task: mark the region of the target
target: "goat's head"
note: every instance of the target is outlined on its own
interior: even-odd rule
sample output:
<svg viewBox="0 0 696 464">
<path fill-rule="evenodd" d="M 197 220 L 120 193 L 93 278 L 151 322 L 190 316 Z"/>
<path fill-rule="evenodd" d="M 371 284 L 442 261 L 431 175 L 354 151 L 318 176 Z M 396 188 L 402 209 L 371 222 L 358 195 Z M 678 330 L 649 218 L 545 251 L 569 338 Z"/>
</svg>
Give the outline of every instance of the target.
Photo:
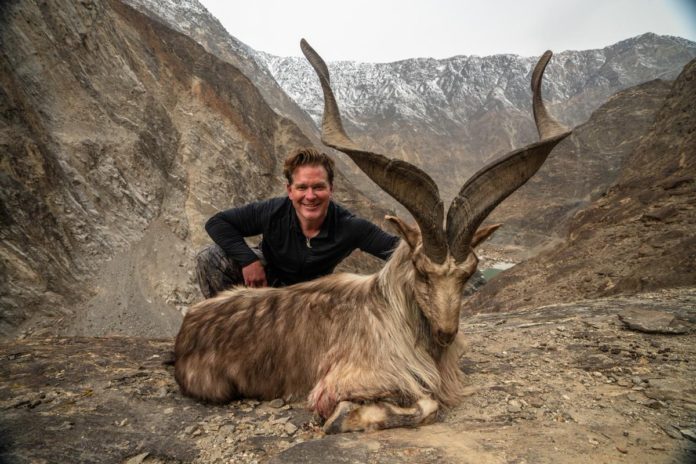
<svg viewBox="0 0 696 464">
<path fill-rule="evenodd" d="M 541 83 L 544 70 L 553 53 L 548 51 L 541 57 L 532 74 L 533 110 L 540 141 L 514 151 L 484 167 L 466 182 L 450 206 L 444 228 L 444 208 L 437 186 L 429 175 L 411 164 L 362 149 L 347 136 L 343 128 L 337 104 L 331 88 L 328 68 L 322 59 L 303 38 L 301 49 L 320 78 L 325 103 L 322 126 L 322 141 L 327 145 L 345 153 L 378 185 L 406 208 L 417 222 L 418 228 L 412 227 L 396 217 L 387 217 L 410 247 L 415 276 L 413 289 L 417 303 L 430 323 L 433 337 L 441 345 L 445 346 L 451 343 L 458 330 L 461 294 L 463 286 L 476 269 L 479 260 L 472 250 L 492 234 L 500 225 L 478 227 L 497 205 L 522 185 L 540 168 L 555 145 L 571 133 L 550 117 L 541 99 Z"/>
</svg>

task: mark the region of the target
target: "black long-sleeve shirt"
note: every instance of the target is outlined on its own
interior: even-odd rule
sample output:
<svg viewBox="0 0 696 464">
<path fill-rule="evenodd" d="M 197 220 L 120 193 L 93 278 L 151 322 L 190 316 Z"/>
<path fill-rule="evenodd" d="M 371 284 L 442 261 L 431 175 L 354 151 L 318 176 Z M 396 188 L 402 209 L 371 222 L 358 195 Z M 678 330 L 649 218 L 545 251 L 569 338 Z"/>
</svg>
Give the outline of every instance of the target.
<svg viewBox="0 0 696 464">
<path fill-rule="evenodd" d="M 388 259 L 400 239 L 383 231 L 369 221 L 359 218 L 336 203 L 330 202 L 325 220 L 318 235 L 310 239 L 305 238 L 291 201 L 286 197 L 278 197 L 219 212 L 207 221 L 205 228 L 211 238 L 233 259 L 243 267 L 257 260 L 257 256 L 244 241 L 244 237 L 262 234 L 261 249 L 266 260 L 266 277 L 270 286 L 282 286 L 310 280 L 332 273 L 336 265 L 356 249 L 360 249 L 382 259 Z"/>
</svg>

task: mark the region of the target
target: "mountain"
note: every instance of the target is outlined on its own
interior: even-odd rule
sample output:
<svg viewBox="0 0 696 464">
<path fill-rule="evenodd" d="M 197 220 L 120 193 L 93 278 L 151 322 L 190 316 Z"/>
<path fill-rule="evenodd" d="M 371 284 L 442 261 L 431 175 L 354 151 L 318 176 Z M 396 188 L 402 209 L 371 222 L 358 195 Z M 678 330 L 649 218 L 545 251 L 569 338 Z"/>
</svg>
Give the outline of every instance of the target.
<svg viewBox="0 0 696 464">
<path fill-rule="evenodd" d="M 623 162 L 616 180 L 606 192 L 585 208 L 577 212 L 570 222 L 565 240 L 553 247 L 497 276 L 466 304 L 466 310 L 487 312 L 577 300 L 693 286 L 696 281 L 696 194 L 696 88 L 696 59 L 687 65 L 674 83 L 649 130 Z"/>
<path fill-rule="evenodd" d="M 671 87 L 671 82 L 655 80 L 621 91 L 614 95 L 591 115 L 588 121 L 574 128 L 570 137 L 559 144 L 539 171 L 523 186 L 498 206 L 489 217 L 488 221 L 504 225 L 483 248 L 488 255 L 492 254 L 515 262 L 533 255 L 541 248 L 550 243 L 556 242 L 567 234 L 567 224 L 573 214 L 603 194 L 616 179 L 623 161 L 636 147 L 651 126 Z"/>
<path fill-rule="evenodd" d="M 123 0 L 127 4 L 155 20 L 162 22 L 170 28 L 189 36 L 198 43 L 208 52 L 236 67 L 255 84 L 268 104 L 277 113 L 292 120 L 302 129 L 306 136 L 318 141 L 316 127 L 307 113 L 296 104 L 278 84 L 266 66 L 261 54 L 228 33 L 219 21 L 197 0 Z"/>
<path fill-rule="evenodd" d="M 97 335 L 111 333 L 168 336 L 176 332 L 181 316 L 178 311 L 199 298 L 192 270 L 195 251 L 209 240 L 201 226 L 216 210 L 283 193 L 282 161 L 290 150 L 312 143 L 292 121 L 276 113 L 248 77 L 233 65 L 209 53 L 190 38 L 120 2 L 10 1 L 0 3 L 0 267 L 0 333 L 15 334 L 22 323 L 33 319 L 54 332 L 77 316 L 72 334 Z M 362 215 L 377 219 L 385 214 L 338 173 L 336 199 Z M 356 266 L 365 269 L 375 265 L 361 259 Z"/>
<path fill-rule="evenodd" d="M 386 433 L 326 435 L 302 403 L 286 398 L 263 403 L 249 398 L 220 406 L 194 401 L 179 393 L 169 359 L 181 309 L 198 298 L 191 267 L 196 249 L 208 241 L 200 225 L 215 210 L 283 192 L 281 162 L 288 150 L 313 142 L 301 127 L 278 111 L 242 68 L 249 65 L 240 53 L 238 66 L 208 51 L 189 37 L 117 0 L 6 0 L 0 3 L 0 409 L 0 462 L 238 462 L 242 463 L 405 462 L 572 462 L 629 460 L 636 463 L 695 462 L 694 396 L 696 244 L 696 60 L 687 65 L 674 83 L 651 81 L 623 90 L 597 109 L 564 146 L 559 146 L 531 188 L 500 211 L 516 230 L 507 239 L 540 232 L 556 216 L 567 219 L 562 243 L 496 277 L 465 305 L 465 312 L 506 311 L 468 316 L 458 326 L 468 343 L 459 363 L 470 382 L 465 399 L 419 431 L 397 428 Z M 339 173 L 337 197 L 359 213 L 376 219 L 384 213 Z M 532 225 L 517 209 L 531 210 L 548 201 L 541 225 Z"/>
<path fill-rule="evenodd" d="M 413 162 L 431 174 L 439 185 L 445 204 L 459 189 L 466 178 L 491 159 L 536 139 L 530 108 L 529 75 L 537 57 L 497 56 L 458 56 L 441 60 L 419 58 L 390 63 L 329 62 L 333 85 L 350 136 L 370 149 Z M 649 123 L 660 96 L 638 90 L 606 109 L 610 129 L 591 134 L 581 131 L 559 146 L 547 165 L 532 182 L 537 193 L 525 186 L 494 213 L 495 219 L 507 223 L 490 244 L 508 260 L 519 260 L 564 232 L 564 218 L 598 194 L 614 179 L 617 166 Z M 598 50 L 568 51 L 556 54 L 547 71 L 545 94 L 558 118 L 571 127 L 581 124 L 616 92 L 653 80 L 671 80 L 696 53 L 696 43 L 674 37 L 644 34 Z M 282 58 L 254 50 L 230 35 L 198 1 L 177 2 L 170 0 L 126 0 L 136 8 L 193 38 L 213 54 L 234 64 L 245 58 L 239 67 L 254 81 L 274 110 L 292 119 L 314 143 L 319 144 L 317 126 L 324 108 L 317 78 L 303 57 Z M 382 204 L 407 215 L 404 210 L 374 184 L 342 153 L 329 150 L 357 187 Z M 613 121 L 615 107 L 626 104 L 635 109 L 626 121 Z M 319 51 L 330 60 L 330 50 Z"/>
<path fill-rule="evenodd" d="M 478 56 L 457 56 L 446 59 L 417 58 L 390 63 L 331 62 L 331 50 L 317 50 L 328 62 L 332 83 L 349 135 L 369 148 L 414 162 L 432 175 L 440 187 L 445 199 L 452 198 L 466 178 L 486 162 L 501 154 L 535 140 L 536 134 L 531 117 L 530 72 L 537 58 L 512 55 Z M 599 50 L 567 51 L 555 54 L 546 71 L 544 93 L 551 111 L 562 122 L 570 127 L 585 122 L 592 112 L 618 91 L 654 79 L 673 80 L 685 64 L 696 55 L 696 44 L 680 38 L 645 34 Z M 286 92 L 317 121 L 321 118 L 322 102 L 318 81 L 304 58 L 284 58 L 261 54 L 269 69 Z"/>
<path fill-rule="evenodd" d="M 200 225 L 215 210 L 282 193 L 281 159 L 294 147 L 317 144 L 315 123 L 277 84 L 297 72 L 292 93 L 313 102 L 309 113 L 317 117 L 318 88 L 304 61 L 270 57 L 237 41 L 195 0 L 183 2 L 139 0 L 96 2 L 84 0 L 78 3 L 3 2 L 0 7 L 0 118 L 1 122 L 0 265 L 4 279 L 0 283 L 0 331 L 11 334 L 26 320 L 53 321 L 87 313 L 73 333 L 88 334 L 94 328 L 147 335 L 173 332 L 178 324 L 178 311 L 198 298 L 190 266 L 196 249 L 208 240 Z M 331 63 L 335 86 L 350 128 L 360 143 L 420 164 L 436 178 L 447 198 L 480 163 L 534 138 L 528 107 L 528 75 L 533 59 L 502 55 L 493 57 L 456 57 L 446 60 L 417 59 L 385 64 Z M 672 76 L 673 63 L 694 54 L 694 44 L 682 39 L 645 35 L 598 51 L 559 53 L 549 68 L 547 93 L 557 114 L 573 125 L 614 89 L 644 79 Z M 569 173 L 553 186 L 569 189 L 544 197 L 549 206 L 543 218 L 566 217 L 595 196 L 613 179 L 614 167 L 641 130 L 638 124 L 621 133 L 632 141 L 604 151 L 619 134 L 602 139 L 600 130 L 576 134 L 575 148 L 598 146 L 588 170 L 580 172 L 587 163 L 572 163 L 572 149 L 552 171 Z M 365 182 L 349 170 L 350 181 L 339 172 L 337 199 L 362 215 L 380 219 L 384 212 L 363 194 Z M 512 226 L 500 236 L 509 243 L 538 244 L 534 235 L 554 222 L 548 219 L 534 226 L 518 215 L 530 201 L 523 195 L 506 218 Z M 642 104 L 660 98 L 646 88 L 633 95 L 635 123 L 650 119 Z M 375 264 L 354 260 L 347 269 L 374 269 Z M 546 200 L 557 194 L 558 204 Z M 605 114 L 614 114 L 610 102 Z"/>
<path fill-rule="evenodd" d="M 202 46 L 208 52 L 236 67 L 252 81 L 268 104 L 277 113 L 293 121 L 312 144 L 331 154 L 336 162 L 338 169 L 348 174 L 352 183 L 360 190 L 371 198 L 378 200 L 380 204 L 393 209 L 400 209 L 399 205 L 362 173 L 347 156 L 342 153 L 323 146 L 320 140 L 320 131 L 311 116 L 294 101 L 280 86 L 266 65 L 269 56 L 262 51 L 257 51 L 237 39 L 227 31 L 217 19 L 197 0 L 124 0 L 124 2 L 156 21 L 160 22 L 172 29 L 190 37 Z"/>
</svg>

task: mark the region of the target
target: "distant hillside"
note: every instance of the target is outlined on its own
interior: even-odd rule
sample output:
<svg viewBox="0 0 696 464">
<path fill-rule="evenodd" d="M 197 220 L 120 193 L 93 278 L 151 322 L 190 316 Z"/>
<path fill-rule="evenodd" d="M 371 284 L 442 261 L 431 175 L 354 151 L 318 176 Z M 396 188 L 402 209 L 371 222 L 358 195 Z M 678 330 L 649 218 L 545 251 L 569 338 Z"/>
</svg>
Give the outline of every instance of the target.
<svg viewBox="0 0 696 464">
<path fill-rule="evenodd" d="M 456 193 L 468 176 L 492 158 L 534 140 L 536 135 L 531 118 L 529 75 L 537 57 L 521 57 L 513 55 L 479 56 L 457 56 L 441 60 L 417 58 L 388 63 L 331 62 L 331 50 L 318 50 L 329 62 L 333 85 L 350 135 L 365 146 L 395 157 L 406 159 L 422 167 L 435 178 L 446 201 Z M 558 118 L 570 126 L 582 124 L 616 92 L 656 79 L 672 81 L 689 60 L 696 57 L 696 44 L 680 38 L 645 34 L 596 50 L 557 52 L 547 71 L 545 94 Z M 275 111 L 292 119 L 312 141 L 319 144 L 317 127 L 323 106 L 317 78 L 303 58 L 282 58 L 254 50 L 234 37 L 235 31 L 228 31 L 196 0 L 181 2 L 170 0 L 126 0 L 129 4 L 191 37 L 217 56 L 237 66 L 254 82 Z M 650 94 L 635 104 L 631 124 L 620 124 L 602 135 L 602 145 L 586 138 L 570 151 L 590 150 L 592 167 L 566 160 L 555 165 L 563 175 L 548 178 L 563 179 L 552 186 L 559 198 L 541 195 L 544 201 L 552 200 L 541 213 L 544 217 L 530 220 L 519 217 L 540 204 L 523 204 L 530 196 L 521 192 L 507 202 L 506 227 L 494 240 L 513 258 L 528 255 L 536 247 L 563 233 L 562 217 L 589 200 L 588 193 L 601 191 L 611 180 L 622 154 L 627 153 L 649 118 L 638 109 L 643 103 L 650 105 Z M 400 211 L 400 206 L 380 190 L 343 154 L 333 152 L 339 164 L 362 191 L 389 207 Z M 567 140 L 557 151 L 572 142 Z M 627 141 L 617 140 L 625 134 Z"/>
<path fill-rule="evenodd" d="M 328 62 L 332 83 L 349 134 L 359 142 L 378 151 L 414 162 L 433 175 L 445 199 L 452 198 L 469 175 L 493 158 L 537 139 L 531 113 L 530 73 L 538 57 L 521 57 L 516 55 L 460 56 L 444 59 L 417 58 L 388 63 L 331 62 L 331 50 L 317 50 Z M 557 51 L 545 74 L 544 92 L 552 113 L 562 122 L 571 127 L 585 122 L 594 111 L 618 91 L 655 79 L 673 80 L 688 61 L 696 57 L 696 43 L 676 37 L 645 34 L 598 50 L 574 51 Z M 322 101 L 318 81 L 304 58 L 280 58 L 263 54 L 272 73 L 286 92 L 317 121 L 321 117 Z"/>
<path fill-rule="evenodd" d="M 483 248 L 494 249 L 508 260 L 518 260 L 536 254 L 536 249 L 566 235 L 568 221 L 574 213 L 602 195 L 615 180 L 624 159 L 634 150 L 651 126 L 671 87 L 671 82 L 656 80 L 624 90 L 613 96 L 593 114 L 587 122 L 575 128 L 571 136 L 556 147 L 542 168 L 522 187 L 497 207 L 488 220 L 505 224 Z"/>
<path fill-rule="evenodd" d="M 696 282 L 696 144 L 696 59 L 687 65 L 674 83 L 652 126 L 634 150 L 624 161 L 616 181 L 604 195 L 576 214 L 571 222 L 566 240 L 553 248 L 497 276 L 466 304 L 466 311 L 502 311 L 523 306 L 534 306 L 574 300 L 692 285 Z"/>
</svg>

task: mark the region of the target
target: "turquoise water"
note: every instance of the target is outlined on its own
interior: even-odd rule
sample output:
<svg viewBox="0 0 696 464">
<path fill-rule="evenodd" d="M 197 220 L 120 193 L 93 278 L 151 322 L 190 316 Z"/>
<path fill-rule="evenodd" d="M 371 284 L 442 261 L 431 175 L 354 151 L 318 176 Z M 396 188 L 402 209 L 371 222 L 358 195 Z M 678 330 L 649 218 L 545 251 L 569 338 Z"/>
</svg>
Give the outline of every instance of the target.
<svg viewBox="0 0 696 464">
<path fill-rule="evenodd" d="M 515 263 L 501 262 L 495 264 L 497 265 L 494 267 L 480 269 L 487 281 L 491 279 L 501 272 L 514 266 Z"/>
<path fill-rule="evenodd" d="M 504 270 L 505 269 L 492 268 L 488 268 L 486 269 L 482 269 L 482 273 L 487 281 L 491 280 L 491 279 Z"/>
</svg>

